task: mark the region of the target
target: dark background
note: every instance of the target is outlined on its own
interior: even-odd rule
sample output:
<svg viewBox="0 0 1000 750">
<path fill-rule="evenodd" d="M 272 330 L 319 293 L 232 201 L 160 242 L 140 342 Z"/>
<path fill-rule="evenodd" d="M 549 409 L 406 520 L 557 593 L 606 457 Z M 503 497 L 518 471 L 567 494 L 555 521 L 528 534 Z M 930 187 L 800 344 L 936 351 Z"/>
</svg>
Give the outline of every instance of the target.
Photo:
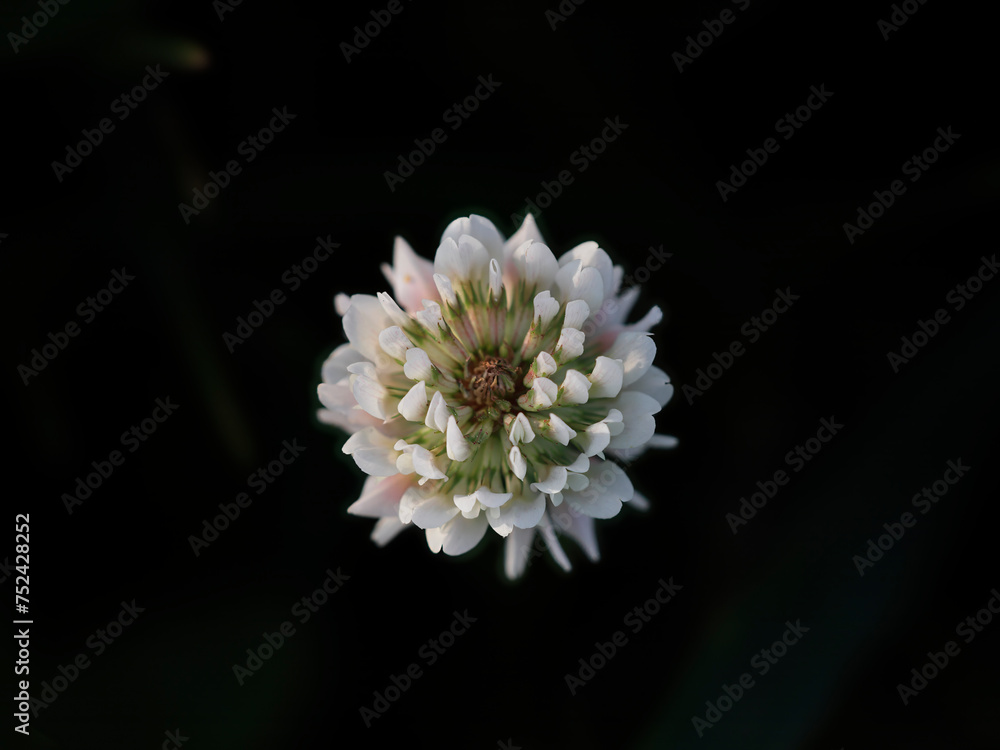
<svg viewBox="0 0 1000 750">
<path fill-rule="evenodd" d="M 15 53 L 5 40 L 1 75 L 6 129 L 0 231 L 8 431 L 6 512 L 31 514 L 32 692 L 83 651 L 92 663 L 6 747 L 159 748 L 178 727 L 190 748 L 376 746 L 572 748 L 755 748 L 996 747 L 998 624 L 964 645 L 955 624 L 984 607 L 999 582 L 995 553 L 998 280 L 993 280 L 896 374 L 886 357 L 995 251 L 997 176 L 995 73 L 986 52 L 996 30 L 974 13 L 931 0 L 886 40 L 876 24 L 894 11 L 888 2 L 851 10 L 834 4 L 687 2 L 665 9 L 588 0 L 553 28 L 544 11 L 558 6 L 411 2 L 348 64 L 339 46 L 386 4 L 242 4 L 220 18 L 211 3 L 71 2 Z M 399 233 L 428 258 L 452 218 L 482 212 L 503 232 L 564 168 L 575 178 L 536 218 L 555 254 L 593 238 L 630 272 L 658 245 L 674 255 L 643 287 L 638 312 L 661 304 L 657 360 L 679 388 L 657 425 L 681 440 L 677 451 L 649 454 L 629 471 L 653 507 L 598 524 L 602 561 L 591 565 L 571 542 L 572 574 L 540 558 L 515 585 L 502 578 L 502 544 L 493 532 L 466 560 L 431 555 L 420 532 L 409 531 L 380 551 L 368 539 L 371 522 L 345 514 L 363 479 L 341 448 L 345 435 L 317 424 L 319 364 L 343 338 L 332 295 L 389 289 L 379 271 Z M 845 428 L 734 537 L 725 517 L 827 418 Z M 957 458 L 972 470 L 862 578 L 851 560 Z M 853 245 L 841 228 L 948 125 L 962 137 Z M 329 234 L 341 247 L 233 354 L 221 337 L 282 282 L 282 274 Z M 691 724 L 791 621 L 810 630 L 701 740 Z M 122 444 L 118 437 L 168 397 L 180 407 L 88 500 L 68 514 L 60 496 Z M 307 450 L 197 558 L 188 540 L 293 438 Z M 17 371 L 122 266 L 137 278 L 26 387 Z M 241 687 L 232 673 L 331 569 L 351 579 Z M 61 182 L 50 166 L 158 63 L 170 76 Z M 718 181 L 821 84 L 834 95 L 725 203 Z M 693 404 L 680 393 L 786 286 L 801 299 Z M 188 225 L 177 208 L 238 154 L 238 145 L 268 123 L 274 106 L 297 118 Z M 905 707 L 896 688 L 951 639 L 962 652 Z M 449 137 L 404 183 L 390 191 L 383 174 L 439 126 Z M 367 730 L 358 711 L 416 661 L 424 674 Z M 564 679 L 619 629 L 629 642 L 573 696 Z M 736 20 L 680 73 L 671 56 L 729 6 Z M 634 636 L 622 619 L 670 577 L 684 589 Z M 146 610 L 98 657 L 86 642 L 132 598 Z M 417 654 L 464 609 L 478 619 L 432 667 Z M 617 115 L 629 128 L 582 174 L 570 159 Z M 442 113 L 474 92 L 481 74 L 502 84 L 456 131 Z M 16 33 L 38 5 L 16 1 L 0 14 L 0 31 Z M 0 555 L 14 560 L 12 523 Z M 13 571 L 0 588 L 13 597 Z"/>
</svg>

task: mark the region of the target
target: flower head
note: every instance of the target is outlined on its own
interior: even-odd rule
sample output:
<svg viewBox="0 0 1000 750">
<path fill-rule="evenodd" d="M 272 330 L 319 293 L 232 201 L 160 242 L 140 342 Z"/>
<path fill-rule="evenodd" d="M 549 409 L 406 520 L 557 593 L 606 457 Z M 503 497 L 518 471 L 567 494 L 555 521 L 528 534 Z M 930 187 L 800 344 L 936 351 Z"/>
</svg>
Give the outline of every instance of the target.
<svg viewBox="0 0 1000 750">
<path fill-rule="evenodd" d="M 382 265 L 393 294 L 337 296 L 336 305 L 349 343 L 337 347 L 322 366 L 320 419 L 352 433 L 342 448 L 369 477 L 349 513 L 378 519 L 371 537 L 381 547 L 409 525 L 423 529 L 430 550 L 456 556 L 475 548 L 489 529 L 506 538 L 506 573 L 511 579 L 522 575 L 537 532 L 556 561 L 568 571 L 570 563 L 558 540 L 559 533 L 574 539 L 592 561 L 598 559 L 593 520 L 614 517 L 625 502 L 646 507 L 621 466 L 647 447 L 672 447 L 674 438 L 654 435 L 654 417 L 674 392 L 667 375 L 652 364 L 656 349 L 648 331 L 663 317 L 655 306 L 638 324 L 624 323 L 637 294 L 620 290 L 623 272 L 595 242 L 585 242 L 557 258 L 543 241 L 531 215 L 507 241 L 489 220 L 475 215 L 455 220 L 446 228 L 433 263 L 417 255 L 403 239 L 397 237 L 392 265 Z"/>
</svg>

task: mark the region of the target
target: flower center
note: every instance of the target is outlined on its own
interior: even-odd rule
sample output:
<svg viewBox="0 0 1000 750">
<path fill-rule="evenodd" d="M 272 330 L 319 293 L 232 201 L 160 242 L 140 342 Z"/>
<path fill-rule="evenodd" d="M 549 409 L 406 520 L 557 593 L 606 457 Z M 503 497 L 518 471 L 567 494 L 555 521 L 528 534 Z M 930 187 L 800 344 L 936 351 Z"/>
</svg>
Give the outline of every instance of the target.
<svg viewBox="0 0 1000 750">
<path fill-rule="evenodd" d="M 471 360 L 465 364 L 466 377 L 460 381 L 462 392 L 467 404 L 476 412 L 485 412 L 486 418 L 499 419 L 503 413 L 510 411 L 518 396 L 526 390 L 521 382 L 521 367 L 513 367 L 503 358 L 496 356 L 489 356 L 473 365 Z"/>
</svg>

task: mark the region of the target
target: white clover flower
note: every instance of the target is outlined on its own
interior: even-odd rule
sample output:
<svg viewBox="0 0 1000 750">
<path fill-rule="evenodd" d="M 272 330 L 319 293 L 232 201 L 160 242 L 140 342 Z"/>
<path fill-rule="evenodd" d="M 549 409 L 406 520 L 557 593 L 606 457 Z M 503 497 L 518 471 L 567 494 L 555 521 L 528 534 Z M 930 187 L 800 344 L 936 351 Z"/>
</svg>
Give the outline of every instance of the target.
<svg viewBox="0 0 1000 750">
<path fill-rule="evenodd" d="M 674 393 L 667 374 L 652 364 L 656 348 L 647 330 L 663 317 L 657 307 L 636 324 L 624 323 L 637 295 L 632 288 L 618 295 L 623 272 L 595 242 L 585 242 L 556 259 L 541 237 L 531 214 L 507 241 L 488 219 L 474 215 L 453 221 L 445 231 L 433 263 L 417 255 L 402 238 L 396 240 L 392 266 L 382 265 L 394 294 L 336 296 L 348 343 L 337 347 L 323 365 L 319 418 L 352 434 L 342 448 L 368 476 L 359 499 L 347 511 L 378 519 L 371 537 L 381 547 L 410 525 L 424 530 L 430 550 L 456 556 L 474 548 L 490 528 L 506 540 L 506 574 L 513 579 L 523 574 L 537 530 L 555 560 L 568 571 L 571 566 L 556 532 L 573 538 L 592 561 L 598 559 L 593 519 L 615 517 L 625 502 L 646 507 L 616 459 L 627 464 L 648 447 L 674 447 L 675 439 L 654 434 L 656 414 Z"/>
</svg>

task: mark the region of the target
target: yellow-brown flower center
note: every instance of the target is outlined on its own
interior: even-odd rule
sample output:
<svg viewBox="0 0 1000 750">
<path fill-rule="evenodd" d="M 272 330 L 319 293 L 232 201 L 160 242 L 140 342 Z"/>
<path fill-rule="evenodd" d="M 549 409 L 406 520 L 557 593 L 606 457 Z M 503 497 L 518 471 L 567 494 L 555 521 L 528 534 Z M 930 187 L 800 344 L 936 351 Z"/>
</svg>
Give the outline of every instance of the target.
<svg viewBox="0 0 1000 750">
<path fill-rule="evenodd" d="M 467 404 L 478 412 L 485 411 L 493 418 L 498 418 L 499 414 L 509 411 L 519 395 L 526 390 L 521 382 L 521 367 L 512 367 L 504 358 L 493 356 L 483 359 L 474 365 L 470 362 L 466 366 L 466 376 L 461 382 L 462 391 Z"/>
</svg>

